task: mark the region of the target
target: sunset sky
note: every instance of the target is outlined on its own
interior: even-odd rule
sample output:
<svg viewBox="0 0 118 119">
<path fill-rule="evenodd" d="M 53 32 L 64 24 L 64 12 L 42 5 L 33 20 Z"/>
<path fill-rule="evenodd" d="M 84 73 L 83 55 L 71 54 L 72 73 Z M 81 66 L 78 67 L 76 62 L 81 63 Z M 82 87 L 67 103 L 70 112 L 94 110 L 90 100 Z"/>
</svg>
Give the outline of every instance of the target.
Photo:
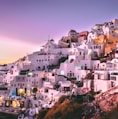
<svg viewBox="0 0 118 119">
<path fill-rule="evenodd" d="M 90 31 L 91 27 L 95 24 L 103 23 L 109 21 L 110 21 L 115 18 L 118 18 L 118 0 L 0 0 L 0 64 L 9 63 L 14 61 L 24 56 L 24 55 L 29 54 L 40 49 L 40 46 L 43 44 L 47 41 L 49 36 L 55 40 L 59 40 L 62 36 L 67 35 L 67 34 L 70 29 L 74 29 L 79 32 L 85 30 L 86 30 Z"/>
</svg>

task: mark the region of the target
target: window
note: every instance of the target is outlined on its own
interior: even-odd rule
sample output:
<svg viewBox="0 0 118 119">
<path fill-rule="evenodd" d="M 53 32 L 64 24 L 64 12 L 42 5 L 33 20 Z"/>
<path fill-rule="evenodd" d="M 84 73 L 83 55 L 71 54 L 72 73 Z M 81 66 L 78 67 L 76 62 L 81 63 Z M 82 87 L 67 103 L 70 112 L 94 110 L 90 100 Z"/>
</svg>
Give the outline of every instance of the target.
<svg viewBox="0 0 118 119">
<path fill-rule="evenodd" d="M 81 51 L 80 54 L 81 56 Z"/>
<path fill-rule="evenodd" d="M 112 25 L 113 25 L 113 22 L 109 23 Z"/>
<path fill-rule="evenodd" d="M 48 93 L 48 89 L 45 89 L 44 92 L 47 93 Z"/>
<path fill-rule="evenodd" d="M 87 70 L 87 64 L 85 64 L 85 70 Z"/>
<path fill-rule="evenodd" d="M 116 81 L 116 77 L 112 77 L 109 79 Z"/>
<path fill-rule="evenodd" d="M 73 74 L 70 70 L 70 77 L 73 77 Z"/>
<path fill-rule="evenodd" d="M 114 87 L 115 86 L 115 82 L 111 82 L 111 87 Z"/>
<path fill-rule="evenodd" d="M 99 68 L 99 62 L 97 65 L 97 68 Z"/>
<path fill-rule="evenodd" d="M 64 75 L 64 70 L 61 70 L 60 73 L 62 75 Z"/>
<path fill-rule="evenodd" d="M 102 78 L 101 77 L 99 73 L 98 75 L 98 79 Z"/>
</svg>

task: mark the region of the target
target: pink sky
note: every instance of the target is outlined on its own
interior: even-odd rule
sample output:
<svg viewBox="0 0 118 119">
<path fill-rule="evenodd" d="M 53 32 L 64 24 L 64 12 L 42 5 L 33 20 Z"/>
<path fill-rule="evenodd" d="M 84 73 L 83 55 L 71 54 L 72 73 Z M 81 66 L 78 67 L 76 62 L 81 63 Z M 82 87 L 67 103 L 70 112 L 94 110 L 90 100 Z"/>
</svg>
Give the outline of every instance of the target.
<svg viewBox="0 0 118 119">
<path fill-rule="evenodd" d="M 31 52 L 36 51 L 40 49 L 40 46 L 38 44 L 32 45 L 32 43 L 25 42 L 8 38 L 6 37 L 1 37 L 0 35 L 0 52 L 1 50 L 0 59 L 0 64 L 9 63 L 13 62 L 14 61 L 18 60 L 18 58 L 22 58 L 22 57 L 27 55 L 28 54 L 33 53 Z"/>
<path fill-rule="evenodd" d="M 39 50 L 40 46 L 45 43 L 48 39 L 48 36 L 53 39 L 57 41 L 63 36 L 67 34 L 70 29 L 74 29 L 79 32 L 87 30 L 90 30 L 93 25 L 97 23 L 103 23 L 111 20 L 115 18 L 118 18 L 118 0 L 85 0 L 34 0 L 36 1 L 30 0 L 0 0 L 0 64 L 3 63 L 8 63 L 16 60 L 21 57 L 23 57 L 27 53 L 31 53 L 36 50 Z"/>
</svg>

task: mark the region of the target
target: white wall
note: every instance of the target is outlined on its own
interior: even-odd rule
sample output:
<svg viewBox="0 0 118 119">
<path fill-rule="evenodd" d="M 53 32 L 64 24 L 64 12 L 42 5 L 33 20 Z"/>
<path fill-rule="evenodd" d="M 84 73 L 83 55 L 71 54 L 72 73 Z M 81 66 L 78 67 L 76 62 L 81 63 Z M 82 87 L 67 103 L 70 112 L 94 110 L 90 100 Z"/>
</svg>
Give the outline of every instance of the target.
<svg viewBox="0 0 118 119">
<path fill-rule="evenodd" d="M 39 66 L 41 70 L 42 68 L 43 70 L 43 66 L 47 67 L 48 65 L 57 64 L 59 59 L 60 59 L 60 55 L 54 55 L 52 54 L 44 55 L 32 54 L 28 56 L 29 60 L 30 60 L 32 65 L 37 69 Z"/>
<path fill-rule="evenodd" d="M 97 92 L 95 91 L 100 91 L 104 92 L 108 90 L 110 87 L 110 80 L 94 80 L 94 91 Z"/>
</svg>

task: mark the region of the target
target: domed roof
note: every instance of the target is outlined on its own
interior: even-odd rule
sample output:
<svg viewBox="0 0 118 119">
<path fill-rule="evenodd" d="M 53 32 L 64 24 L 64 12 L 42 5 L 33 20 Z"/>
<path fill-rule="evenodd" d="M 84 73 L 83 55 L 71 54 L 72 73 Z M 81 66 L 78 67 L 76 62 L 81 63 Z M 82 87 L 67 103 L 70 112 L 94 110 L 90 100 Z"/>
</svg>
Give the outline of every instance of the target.
<svg viewBox="0 0 118 119">
<path fill-rule="evenodd" d="M 70 33 L 71 32 L 75 32 L 76 34 L 76 31 L 72 29 L 68 32 Z"/>
</svg>

